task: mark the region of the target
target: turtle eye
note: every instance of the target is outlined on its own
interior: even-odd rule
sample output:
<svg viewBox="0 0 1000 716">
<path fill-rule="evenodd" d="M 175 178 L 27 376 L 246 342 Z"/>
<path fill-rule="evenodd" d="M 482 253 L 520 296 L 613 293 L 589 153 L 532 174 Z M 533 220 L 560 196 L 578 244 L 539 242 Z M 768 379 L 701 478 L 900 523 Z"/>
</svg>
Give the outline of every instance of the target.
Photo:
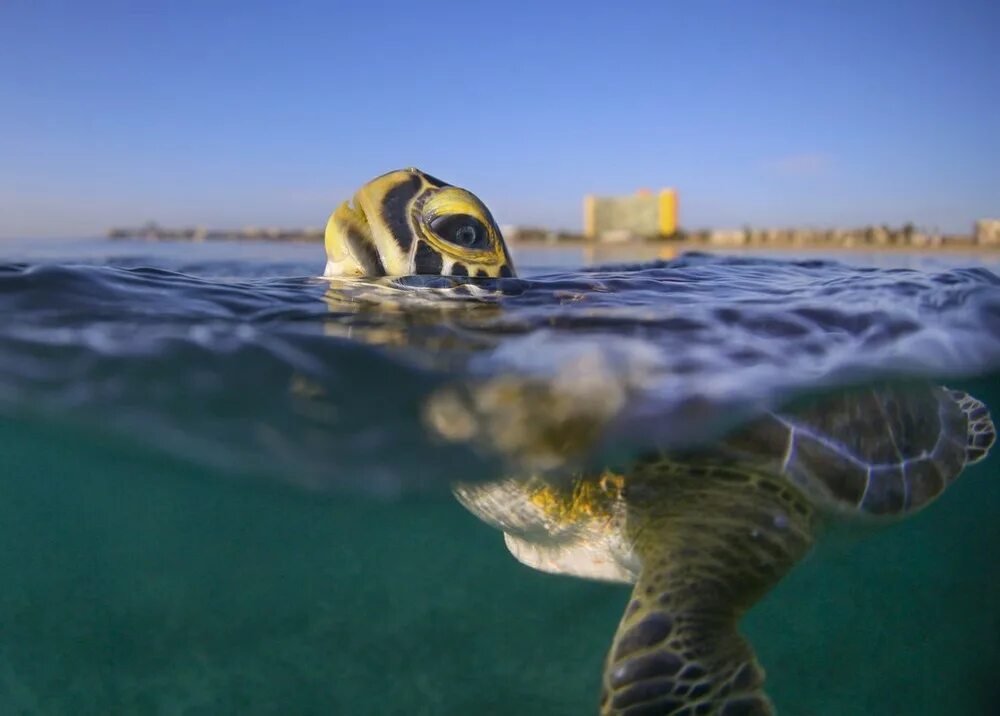
<svg viewBox="0 0 1000 716">
<path fill-rule="evenodd" d="M 432 231 L 444 240 L 463 248 L 476 249 L 486 248 L 488 244 L 488 233 L 486 227 L 479 220 L 472 216 L 463 214 L 437 216 L 431 220 L 429 225 Z"/>
</svg>

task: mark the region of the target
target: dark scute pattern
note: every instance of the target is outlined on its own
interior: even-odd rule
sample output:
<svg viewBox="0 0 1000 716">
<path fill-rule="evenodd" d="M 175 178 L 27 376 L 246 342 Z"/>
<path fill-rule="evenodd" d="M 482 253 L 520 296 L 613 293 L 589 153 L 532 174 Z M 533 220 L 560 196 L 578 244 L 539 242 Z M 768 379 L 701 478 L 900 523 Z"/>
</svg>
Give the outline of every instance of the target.
<svg viewBox="0 0 1000 716">
<path fill-rule="evenodd" d="M 627 708 L 621 712 L 621 716 L 665 716 L 674 713 L 675 709 L 682 705 L 678 702 L 674 700 L 664 700 L 657 702 L 638 705 Z"/>
<path fill-rule="evenodd" d="M 853 505 L 859 504 L 867 482 L 867 470 L 838 452 L 807 435 L 803 435 L 797 432 L 795 436 L 794 449 L 787 469 L 793 474 L 797 472 L 821 481 L 827 486 L 834 497 Z"/>
<path fill-rule="evenodd" d="M 941 425 L 941 430 L 943 437 L 965 442 L 968 430 L 968 420 L 966 415 L 959 404 L 953 401 L 949 401 L 945 398 L 941 403 L 940 415 Z"/>
<path fill-rule="evenodd" d="M 934 498 L 942 489 L 960 473 L 968 457 L 981 456 L 990 439 L 967 435 L 967 419 L 958 402 L 964 399 L 936 386 L 907 384 L 883 386 L 820 397 L 780 414 L 796 429 L 794 447 L 787 468 L 790 476 L 800 483 L 820 479 L 834 498 L 855 506 L 866 493 L 862 509 L 877 514 L 890 514 L 919 507 Z M 774 465 L 780 464 L 787 449 L 788 426 L 773 416 L 761 418 L 726 439 L 725 446 L 736 453 L 752 456 Z M 875 468 L 875 479 L 866 494 L 868 466 Z M 883 469 L 902 466 L 908 462 L 905 487 L 902 472 Z M 906 492 L 912 490 L 909 503 L 905 499 Z M 927 455 L 933 464 L 921 460 Z"/>
<path fill-rule="evenodd" d="M 413 240 L 413 234 L 408 218 L 409 204 L 421 187 L 420 177 L 416 175 L 410 175 L 407 179 L 387 192 L 383 200 L 382 211 L 386 222 L 392 234 L 404 252 L 409 251 Z"/>
<path fill-rule="evenodd" d="M 465 265 L 459 262 L 455 262 L 451 269 L 451 275 L 456 276 L 468 276 L 468 271 Z"/>
<path fill-rule="evenodd" d="M 932 458 L 943 477 L 950 483 L 960 474 L 968 458 L 967 451 L 967 446 L 964 440 L 960 442 L 956 439 L 945 437 L 941 441 L 937 449 L 933 454 Z"/>
<path fill-rule="evenodd" d="M 995 437 L 990 433 L 980 433 L 972 436 L 969 443 L 971 447 L 983 450 L 988 449 L 991 445 Z"/>
<path fill-rule="evenodd" d="M 981 449 L 975 448 L 969 448 L 967 451 L 967 460 L 969 463 L 978 461 L 984 458 L 986 454 L 986 451 Z"/>
<path fill-rule="evenodd" d="M 975 421 L 982 420 L 988 417 L 989 414 L 984 405 L 980 405 L 968 412 L 967 416 L 970 421 Z"/>
<path fill-rule="evenodd" d="M 870 484 L 861 506 L 865 511 L 875 514 L 896 514 L 904 508 L 905 502 L 905 491 L 902 468 L 894 466 L 871 470 Z"/>
<path fill-rule="evenodd" d="M 808 431 L 838 445 L 838 449 L 842 450 L 869 464 L 898 463 L 899 457 L 894 446 L 888 423 L 879 402 L 871 391 L 857 391 L 824 397 L 813 402 L 803 409 L 791 412 L 793 422 L 801 425 Z"/>
<path fill-rule="evenodd" d="M 489 273 L 482 269 L 478 269 L 476 272 L 476 277 L 479 278 L 489 278 Z"/>
<path fill-rule="evenodd" d="M 431 187 L 440 188 L 445 187 L 450 185 L 443 181 L 431 175 L 423 174 L 424 178 Z"/>
<path fill-rule="evenodd" d="M 937 497 L 944 488 L 946 484 L 935 463 L 929 459 L 924 459 L 905 464 L 904 473 L 908 489 L 908 509 L 915 509 L 920 507 Z"/>
<path fill-rule="evenodd" d="M 707 675 L 707 671 L 703 668 L 695 664 L 690 664 L 680 673 L 680 678 L 687 680 L 696 680 L 702 678 Z"/>
<path fill-rule="evenodd" d="M 682 665 L 682 660 L 675 654 L 667 652 L 655 652 L 628 660 L 614 669 L 610 678 L 611 685 L 616 689 L 628 683 L 656 677 L 672 676 L 678 672 Z"/>
<path fill-rule="evenodd" d="M 508 278 L 512 277 L 512 272 L 508 265 L 501 266 L 499 271 L 499 275 L 504 278 Z"/>
<path fill-rule="evenodd" d="M 348 227 L 345 233 L 350 252 L 358 261 L 366 277 L 386 276 L 386 272 L 380 256 L 374 245 L 362 235 L 352 228 Z"/>
<path fill-rule="evenodd" d="M 996 441 L 996 429 L 990 418 L 989 412 L 984 404 L 970 396 L 963 395 L 956 398 L 967 413 L 967 448 L 966 459 L 968 464 L 983 459 Z"/>
<path fill-rule="evenodd" d="M 925 387 L 918 388 L 914 387 L 907 388 L 895 386 L 887 386 L 874 391 L 878 403 L 881 407 L 889 430 L 901 456 L 905 459 L 915 457 L 934 448 L 941 431 L 941 425 L 939 414 L 940 399 L 948 397 L 940 389 Z"/>
<path fill-rule="evenodd" d="M 619 660 L 638 650 L 652 646 L 660 642 L 669 635 L 673 627 L 673 623 L 670 617 L 662 613 L 654 612 L 644 618 L 630 629 L 622 638 L 615 653 L 615 659 Z"/>
<path fill-rule="evenodd" d="M 673 682 L 669 680 L 652 680 L 637 683 L 625 690 L 615 694 L 612 700 L 612 706 L 620 709 L 640 703 L 647 702 L 657 698 L 670 695 L 673 688 Z M 675 707 L 683 706 L 683 702 L 673 701 Z"/>
<path fill-rule="evenodd" d="M 419 274 L 440 275 L 443 267 L 443 261 L 441 255 L 427 243 L 423 241 L 418 241 L 415 257 L 415 272 Z"/>
<path fill-rule="evenodd" d="M 697 699 L 702 697 L 708 693 L 711 689 L 710 683 L 701 683 L 693 686 L 690 690 L 689 694 L 692 699 Z"/>
</svg>

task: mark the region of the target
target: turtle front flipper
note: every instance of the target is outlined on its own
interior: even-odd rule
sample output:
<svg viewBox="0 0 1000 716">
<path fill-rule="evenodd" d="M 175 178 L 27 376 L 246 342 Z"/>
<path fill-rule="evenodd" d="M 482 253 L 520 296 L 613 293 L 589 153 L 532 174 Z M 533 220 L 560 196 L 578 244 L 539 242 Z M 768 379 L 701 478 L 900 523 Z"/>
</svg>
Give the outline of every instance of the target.
<svg viewBox="0 0 1000 716">
<path fill-rule="evenodd" d="M 738 634 L 738 619 L 798 561 L 811 545 L 814 512 L 803 496 L 783 479 L 733 466 L 652 460 L 640 464 L 627 483 L 623 497 L 628 505 L 628 530 L 642 566 L 632 597 L 619 626 L 605 664 L 601 709 L 602 715 L 633 716 L 715 714 L 726 716 L 770 714 L 774 712 L 762 689 L 764 675 L 749 644 Z"/>
<path fill-rule="evenodd" d="M 983 402 L 962 391 L 951 390 L 949 394 L 966 416 L 967 422 L 967 437 L 966 464 L 974 464 L 984 459 L 996 440 L 996 429 L 992 422 L 988 408 Z"/>
</svg>

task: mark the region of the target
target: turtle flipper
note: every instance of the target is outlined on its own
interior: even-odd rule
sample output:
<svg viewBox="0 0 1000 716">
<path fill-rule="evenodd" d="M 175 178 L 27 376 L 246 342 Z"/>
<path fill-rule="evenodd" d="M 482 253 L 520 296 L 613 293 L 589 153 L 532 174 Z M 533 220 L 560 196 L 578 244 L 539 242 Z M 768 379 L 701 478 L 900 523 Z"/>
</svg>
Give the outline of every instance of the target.
<svg viewBox="0 0 1000 716">
<path fill-rule="evenodd" d="M 726 466 L 707 466 L 651 461 L 638 468 L 628 488 L 629 525 L 643 569 L 617 631 L 605 665 L 601 711 L 606 716 L 635 716 L 708 714 L 726 716 L 773 714 L 773 710 L 762 689 L 764 673 L 748 643 L 738 634 L 738 619 L 798 561 L 812 543 L 813 511 L 800 492 L 779 478 Z"/>
<path fill-rule="evenodd" d="M 750 646 L 737 631 L 737 619 L 731 615 L 701 614 L 678 599 L 670 581 L 640 580 L 618 629 L 606 662 L 601 702 L 602 714 L 620 716 L 645 716 L 679 714 L 770 715 L 774 711 L 762 690 L 764 675 Z"/>
<path fill-rule="evenodd" d="M 985 458 L 996 439 L 996 429 L 992 422 L 989 411 L 984 403 L 963 391 L 951 390 L 951 396 L 965 414 L 968 422 L 966 460 L 968 464 L 973 464 Z"/>
</svg>

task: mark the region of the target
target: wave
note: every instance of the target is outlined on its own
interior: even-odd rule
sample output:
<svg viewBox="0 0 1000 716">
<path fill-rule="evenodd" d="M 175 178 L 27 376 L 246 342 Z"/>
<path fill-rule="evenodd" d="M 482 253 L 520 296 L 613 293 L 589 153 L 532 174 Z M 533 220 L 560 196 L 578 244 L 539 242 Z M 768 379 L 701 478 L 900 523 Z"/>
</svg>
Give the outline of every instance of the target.
<svg viewBox="0 0 1000 716">
<path fill-rule="evenodd" d="M 805 393 L 875 380 L 941 380 L 987 373 L 1000 365 L 1000 278 L 982 268 L 928 271 L 852 267 L 831 261 L 787 261 L 688 254 L 676 260 L 498 280 L 422 277 L 366 282 L 329 281 L 306 276 L 274 278 L 274 272 L 306 267 L 291 263 L 261 264 L 237 260 L 175 264 L 172 270 L 142 266 L 140 257 L 93 264 L 27 263 L 0 265 L 0 409 L 6 415 L 58 421 L 100 434 L 114 433 L 177 456 L 239 472 L 261 472 L 313 489 L 356 488 L 394 493 L 477 474 L 490 477 L 510 467 L 490 452 L 440 438 L 461 429 L 462 415 L 440 411 L 442 396 L 473 393 L 500 381 L 537 402 L 558 399 L 574 408 L 559 418 L 598 421 L 592 448 L 680 446 L 706 440 L 744 419 Z"/>
</svg>

